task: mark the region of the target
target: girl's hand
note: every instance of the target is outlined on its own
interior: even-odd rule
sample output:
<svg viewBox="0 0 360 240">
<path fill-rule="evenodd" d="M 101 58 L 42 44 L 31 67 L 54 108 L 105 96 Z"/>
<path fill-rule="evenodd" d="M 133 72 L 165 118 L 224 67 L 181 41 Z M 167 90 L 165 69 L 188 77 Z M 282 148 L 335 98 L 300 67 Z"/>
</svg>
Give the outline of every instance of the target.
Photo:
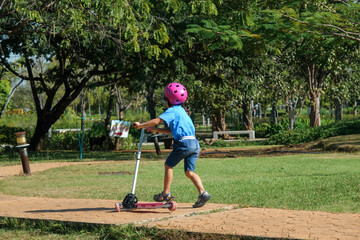
<svg viewBox="0 0 360 240">
<path fill-rule="evenodd" d="M 139 124 L 140 126 L 140 122 L 134 122 L 133 125 L 134 128 L 139 129 L 140 129 Z"/>
</svg>

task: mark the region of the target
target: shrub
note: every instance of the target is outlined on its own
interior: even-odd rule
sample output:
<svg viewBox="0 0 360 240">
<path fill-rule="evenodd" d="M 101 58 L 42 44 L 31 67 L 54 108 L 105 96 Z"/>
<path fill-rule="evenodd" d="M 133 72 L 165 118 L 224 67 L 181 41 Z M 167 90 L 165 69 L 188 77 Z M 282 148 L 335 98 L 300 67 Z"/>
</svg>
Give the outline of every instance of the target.
<svg viewBox="0 0 360 240">
<path fill-rule="evenodd" d="M 223 140 L 218 140 L 214 142 L 212 146 L 215 147 L 229 147 L 229 144 Z"/>
<path fill-rule="evenodd" d="M 107 133 L 105 129 L 105 125 L 104 122 L 100 121 L 96 121 L 98 122 L 94 122 L 87 133 L 88 136 L 91 137 L 98 137 L 105 136 Z"/>
<path fill-rule="evenodd" d="M 29 140 L 32 134 L 31 130 L 29 129 L 18 127 L 10 127 L 5 125 L 1 125 L 3 126 L 0 126 L 0 143 L 3 144 L 16 145 L 16 137 L 15 133 L 20 132 L 27 132 L 26 138 Z"/>
<path fill-rule="evenodd" d="M 52 128 L 56 129 L 60 129 L 75 128 L 75 126 L 79 125 L 80 127 L 81 117 L 77 116 L 75 112 L 72 108 L 67 108 L 66 110 L 58 120 L 52 127 Z M 88 126 L 87 126 L 89 121 L 86 120 L 85 123 L 86 127 L 85 125 L 86 129 Z"/>
<path fill-rule="evenodd" d="M 310 142 L 327 138 L 335 136 L 342 135 L 355 134 L 360 133 L 360 119 L 354 119 L 352 120 L 345 120 L 332 123 L 318 127 L 310 127 L 292 130 L 284 130 L 269 137 L 269 144 L 294 144 Z"/>
<path fill-rule="evenodd" d="M 78 150 L 79 148 L 79 133 L 81 138 L 81 132 L 68 132 L 62 133 L 56 132 L 51 135 L 51 137 L 47 136 L 45 137 L 43 147 L 44 150 Z M 84 136 L 84 149 L 86 145 L 85 143 L 89 140 L 86 134 Z"/>
</svg>

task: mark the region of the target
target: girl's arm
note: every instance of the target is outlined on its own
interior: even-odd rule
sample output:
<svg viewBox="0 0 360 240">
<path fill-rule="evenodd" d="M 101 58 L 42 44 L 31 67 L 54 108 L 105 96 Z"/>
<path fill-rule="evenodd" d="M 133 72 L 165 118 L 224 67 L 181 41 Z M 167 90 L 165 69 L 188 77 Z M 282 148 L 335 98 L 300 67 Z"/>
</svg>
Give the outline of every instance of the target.
<svg viewBox="0 0 360 240">
<path fill-rule="evenodd" d="M 138 122 L 134 122 L 133 125 L 136 129 L 146 128 L 155 126 L 163 122 L 164 120 L 160 118 L 156 118 L 154 119 L 153 119 L 149 121 L 142 123 Z"/>
<path fill-rule="evenodd" d="M 159 133 L 170 134 L 171 134 L 171 132 L 170 128 L 159 128 L 153 127 L 163 122 L 164 120 L 160 118 L 156 118 L 146 122 L 142 123 L 136 122 L 133 123 L 133 126 L 137 129 L 145 128 L 149 128 L 148 131 L 154 131 Z"/>
<path fill-rule="evenodd" d="M 160 128 L 153 127 L 149 128 L 149 131 L 153 131 L 159 133 L 167 134 L 171 134 L 171 132 L 170 128 Z"/>
</svg>

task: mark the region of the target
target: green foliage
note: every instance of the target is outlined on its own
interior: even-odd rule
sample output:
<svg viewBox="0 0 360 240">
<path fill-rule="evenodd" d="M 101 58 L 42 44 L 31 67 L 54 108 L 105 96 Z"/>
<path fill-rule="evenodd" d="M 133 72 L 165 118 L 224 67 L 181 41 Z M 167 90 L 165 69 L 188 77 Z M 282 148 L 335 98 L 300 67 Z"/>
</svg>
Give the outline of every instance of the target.
<svg viewBox="0 0 360 240">
<path fill-rule="evenodd" d="M 33 130 L 30 132 L 32 132 L 36 125 L 36 120 L 37 118 L 35 113 L 32 113 L 30 112 L 23 115 L 13 114 L 4 114 L 0 120 L 0 125 L 5 125 L 9 127 L 17 127 L 21 128 L 23 128 L 22 127 Z"/>
<path fill-rule="evenodd" d="M 87 132 L 87 135 L 92 138 L 97 137 L 105 136 L 107 134 L 104 122 L 100 122 L 98 121 L 93 123 L 91 127 Z"/>
<path fill-rule="evenodd" d="M 286 144 L 284 145 L 293 144 L 306 143 L 331 137 L 341 135 L 355 134 L 360 133 L 360 119 L 355 119 L 351 120 L 347 120 L 339 121 L 318 127 L 311 127 L 299 129 L 291 130 L 282 130 L 277 134 L 270 136 L 269 144 Z"/>
<path fill-rule="evenodd" d="M 1 79 L 0 84 L 0 110 L 2 106 L 8 96 L 9 93 L 11 88 L 10 83 L 10 81 L 3 79 Z M 0 78 L 2 77 L 0 72 Z"/>
<path fill-rule="evenodd" d="M 63 115 L 59 118 L 59 120 L 51 127 L 54 129 L 59 129 L 76 128 L 77 126 L 80 128 L 81 128 L 80 124 L 81 120 L 81 117 L 77 116 L 75 112 L 72 108 L 67 108 Z M 85 121 L 86 125 L 87 128 L 88 122 L 88 121 Z"/>
<path fill-rule="evenodd" d="M 56 120 L 82 88 L 118 81 L 127 88 L 139 93 L 150 85 L 154 89 L 171 80 L 184 82 L 188 88 L 191 110 L 217 117 L 231 106 L 240 108 L 254 99 L 261 101 L 277 100 L 297 96 L 304 98 L 307 90 L 303 80 L 308 66 L 317 65 L 313 75 L 324 76 L 330 71 L 333 81 L 318 84 L 318 91 L 323 85 L 329 102 L 339 97 L 352 102 L 359 96 L 358 50 L 359 28 L 359 3 L 353 0 L 348 3 L 323 0 L 309 1 L 258 1 L 175 1 L 91 1 L 87 0 L 61 1 L 49 5 L 39 0 L 31 1 L 4 1 L 0 10 L 1 50 L 1 64 L 7 68 L 12 67 L 11 56 L 20 56 L 19 62 L 23 70 L 25 62 L 32 68 L 34 77 L 42 82 L 34 81 L 41 104 L 37 102 L 36 106 L 47 106 L 43 109 L 37 109 L 39 114 L 44 113 L 45 118 L 54 121 L 47 125 L 42 123 L 44 128 L 53 124 L 53 128 L 74 128 L 81 120 L 74 114 L 66 114 L 54 124 Z M 254 126 L 259 136 L 268 136 L 285 129 L 285 123 L 278 126 Z M 104 104 L 107 100 L 101 90 L 96 99 Z M 34 99 L 28 99 L 18 106 L 26 107 Z M 126 117 L 131 121 L 141 119 L 130 114 Z M 17 73 L 27 78 L 27 71 Z M 86 127 L 91 127 L 92 123 L 86 120 Z M 0 88 L 7 81 L 2 78 Z"/>
<path fill-rule="evenodd" d="M 227 25 L 219 26 L 214 21 L 210 20 L 202 20 L 201 23 L 203 25 L 192 24 L 188 25 L 186 32 L 190 34 L 190 33 L 198 35 L 198 39 L 208 43 L 207 47 L 211 50 L 223 49 L 225 45 L 225 51 L 237 50 L 241 50 L 243 46 L 242 37 L 249 37 L 252 35 L 247 31 L 242 31 L 237 32 L 231 29 L 231 26 Z"/>
<path fill-rule="evenodd" d="M 276 134 L 281 131 L 289 128 L 289 122 L 287 121 L 281 121 L 277 124 L 273 124 L 265 123 L 256 124 L 254 125 L 254 129 L 257 138 L 268 138 L 268 137 L 273 135 Z"/>
<path fill-rule="evenodd" d="M 262 123 L 258 123 L 254 125 L 254 129 L 256 133 L 256 137 L 263 138 L 268 138 L 271 136 L 278 134 L 279 132 L 283 132 L 289 130 L 290 122 L 289 124 L 289 119 L 285 116 L 286 117 L 279 118 L 277 124 Z M 309 127 L 309 119 L 307 118 L 300 118 L 300 117 L 296 119 L 295 128 L 296 129 L 304 129 Z"/>
<path fill-rule="evenodd" d="M 31 134 L 31 132 L 29 129 L 21 127 L 10 127 L 5 125 L 1 125 L 3 126 L 0 126 L 0 144 L 4 144 L 17 145 L 16 142 L 16 137 L 15 133 L 20 132 L 27 132 L 26 138 L 28 139 Z"/>
<path fill-rule="evenodd" d="M 62 133 L 56 132 L 51 134 L 51 137 L 47 136 L 46 136 L 44 140 L 43 145 L 44 150 L 75 150 L 79 149 L 79 135 L 78 137 L 79 133 L 81 139 L 81 131 L 79 128 L 79 132 L 68 132 Z M 86 144 L 88 141 L 88 137 L 85 133 L 84 138 L 84 149 L 86 149 L 88 145 Z"/>
<path fill-rule="evenodd" d="M 212 146 L 215 147 L 229 147 L 229 145 L 226 141 L 222 140 L 218 140 L 214 142 Z"/>
<path fill-rule="evenodd" d="M 134 142 L 134 138 L 132 134 L 130 132 L 127 138 L 120 138 L 119 140 L 120 142 L 119 149 L 130 150 L 130 149 L 134 149 L 133 142 Z M 137 139 L 136 141 L 138 141 Z"/>
</svg>

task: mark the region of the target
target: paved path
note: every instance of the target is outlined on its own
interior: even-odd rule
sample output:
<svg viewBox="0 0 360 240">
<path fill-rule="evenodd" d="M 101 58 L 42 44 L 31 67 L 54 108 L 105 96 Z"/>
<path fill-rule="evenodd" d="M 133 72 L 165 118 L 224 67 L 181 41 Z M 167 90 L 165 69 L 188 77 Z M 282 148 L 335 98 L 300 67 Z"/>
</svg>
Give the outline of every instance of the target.
<svg viewBox="0 0 360 240">
<path fill-rule="evenodd" d="M 234 205 L 216 204 L 209 203 L 205 207 L 198 209 L 192 209 L 192 203 L 179 203 L 176 211 L 170 212 L 166 209 L 145 210 L 128 212 L 116 212 L 114 206 L 115 200 L 79 199 L 61 199 L 9 196 L 0 193 L 0 216 L 65 221 L 110 224 L 122 224 L 133 223 L 165 229 L 179 229 L 188 231 L 253 236 L 279 238 L 302 239 L 319 239 L 360 240 L 360 214 L 345 214 L 321 212 L 286 210 L 259 208 L 245 208 L 237 209 Z M 10 167 L 0 167 L 0 176 L 9 176 Z M 45 168 L 45 165 L 31 165 L 32 172 Z M 19 166 L 15 166 L 14 173 L 19 174 Z"/>
</svg>

